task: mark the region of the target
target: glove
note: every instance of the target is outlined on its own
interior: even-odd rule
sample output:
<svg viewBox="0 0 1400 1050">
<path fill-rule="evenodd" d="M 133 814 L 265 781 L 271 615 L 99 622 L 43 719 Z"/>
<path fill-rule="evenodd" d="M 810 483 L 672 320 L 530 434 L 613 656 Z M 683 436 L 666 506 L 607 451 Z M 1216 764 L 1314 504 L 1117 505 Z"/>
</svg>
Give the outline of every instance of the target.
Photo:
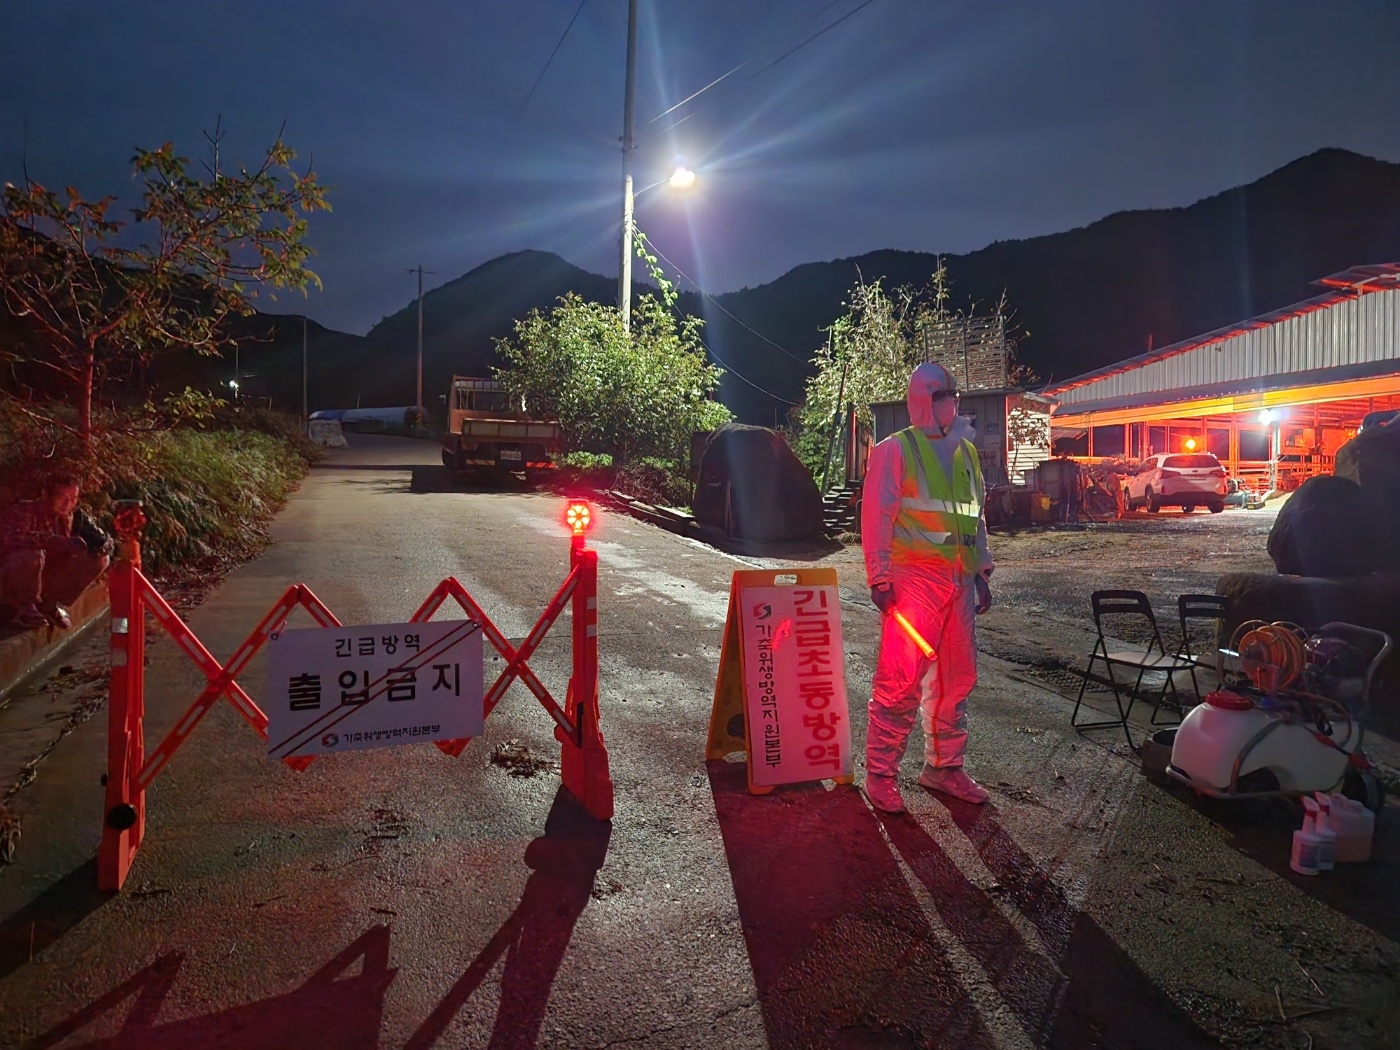
<svg viewBox="0 0 1400 1050">
<path fill-rule="evenodd" d="M 871 601 L 882 614 L 888 614 L 895 604 L 895 593 L 893 585 L 889 583 L 883 583 L 871 588 Z"/>
<path fill-rule="evenodd" d="M 974 578 L 976 593 L 975 613 L 979 615 L 986 613 L 992 606 L 993 602 L 988 580 L 985 575 L 979 573 Z"/>
</svg>

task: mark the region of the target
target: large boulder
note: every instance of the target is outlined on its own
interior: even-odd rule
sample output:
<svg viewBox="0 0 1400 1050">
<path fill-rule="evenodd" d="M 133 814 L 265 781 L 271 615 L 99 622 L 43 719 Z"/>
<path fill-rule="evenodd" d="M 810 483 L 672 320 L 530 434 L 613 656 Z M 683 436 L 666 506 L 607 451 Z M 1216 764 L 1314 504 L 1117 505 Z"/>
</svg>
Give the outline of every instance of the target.
<svg viewBox="0 0 1400 1050">
<path fill-rule="evenodd" d="M 730 538 L 764 542 L 805 539 L 819 534 L 824 524 L 821 495 L 810 473 L 776 430 L 728 423 L 710 434 L 701 454 L 692 509 L 699 524 L 720 529 Z"/>
<path fill-rule="evenodd" d="M 1337 452 L 1334 474 L 1360 485 L 1365 500 L 1368 516 L 1375 525 L 1376 571 L 1400 573 L 1400 419 L 1386 424 L 1365 429 Z"/>
<path fill-rule="evenodd" d="M 1279 574 L 1328 578 L 1364 576 L 1381 568 L 1376 521 L 1361 487 L 1350 479 L 1334 476 L 1318 476 L 1309 479 L 1299 487 L 1282 507 L 1268 537 L 1267 548 Z"/>
</svg>

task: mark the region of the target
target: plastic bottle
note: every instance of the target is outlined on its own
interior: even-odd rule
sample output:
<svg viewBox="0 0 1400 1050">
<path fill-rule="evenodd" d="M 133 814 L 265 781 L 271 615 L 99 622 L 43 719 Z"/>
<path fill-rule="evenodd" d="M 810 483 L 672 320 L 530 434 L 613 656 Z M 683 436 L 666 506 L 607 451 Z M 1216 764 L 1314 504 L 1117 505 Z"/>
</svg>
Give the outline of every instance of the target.
<svg viewBox="0 0 1400 1050">
<path fill-rule="evenodd" d="M 1329 807 L 1312 800 L 1305 799 L 1305 810 L 1307 802 L 1313 801 L 1313 816 L 1315 832 L 1319 840 L 1317 866 L 1320 871 L 1333 870 L 1335 864 L 1336 848 L 1338 838 L 1330 823 Z"/>
<path fill-rule="evenodd" d="M 1361 802 L 1347 798 L 1335 793 L 1330 799 L 1333 829 L 1337 835 L 1335 862 L 1340 863 L 1355 863 L 1368 861 L 1371 857 L 1374 831 L 1375 815 Z"/>
<path fill-rule="evenodd" d="M 1293 834 L 1292 849 L 1290 865 L 1293 871 L 1305 875 L 1318 875 L 1318 855 L 1321 841 L 1315 831 L 1314 819 L 1311 813 L 1305 815 L 1302 828 Z"/>
</svg>

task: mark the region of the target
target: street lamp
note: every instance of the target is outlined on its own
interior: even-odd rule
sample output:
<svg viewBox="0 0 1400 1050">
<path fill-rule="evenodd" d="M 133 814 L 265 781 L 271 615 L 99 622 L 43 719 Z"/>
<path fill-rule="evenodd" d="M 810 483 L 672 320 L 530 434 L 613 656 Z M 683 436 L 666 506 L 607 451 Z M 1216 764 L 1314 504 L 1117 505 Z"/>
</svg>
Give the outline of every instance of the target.
<svg viewBox="0 0 1400 1050">
<path fill-rule="evenodd" d="M 686 190 L 693 186 L 696 180 L 696 173 L 683 164 L 679 164 L 668 180 L 669 184 L 673 189 Z"/>
<path fill-rule="evenodd" d="M 620 257 L 618 303 L 624 329 L 630 327 L 631 273 L 634 244 L 634 205 L 639 193 L 634 193 L 632 167 L 635 148 L 634 117 L 638 0 L 629 0 L 624 107 L 624 124 L 622 140 L 623 166 L 623 213 L 620 242 Z M 695 181 L 696 173 L 680 163 L 667 181 L 675 189 L 688 189 Z"/>
</svg>

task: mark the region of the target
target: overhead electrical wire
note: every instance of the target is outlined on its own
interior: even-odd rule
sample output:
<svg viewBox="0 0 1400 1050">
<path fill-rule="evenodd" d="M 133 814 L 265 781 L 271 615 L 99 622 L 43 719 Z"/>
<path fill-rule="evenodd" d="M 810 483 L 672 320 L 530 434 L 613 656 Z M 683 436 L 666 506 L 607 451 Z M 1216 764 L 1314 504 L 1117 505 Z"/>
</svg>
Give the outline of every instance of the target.
<svg viewBox="0 0 1400 1050">
<path fill-rule="evenodd" d="M 777 349 L 792 359 L 806 366 L 811 365 L 811 360 L 802 358 L 790 351 L 785 347 L 754 329 L 726 308 L 712 295 L 704 291 L 695 280 L 662 253 L 644 232 L 638 230 L 637 233 L 656 254 L 682 277 L 693 285 L 698 293 L 748 332 Z"/>
<path fill-rule="evenodd" d="M 780 63 L 871 4 L 876 0 L 864 0 L 858 6 L 804 39 L 776 58 L 744 78 L 745 83 L 749 82 Z M 681 101 L 673 105 L 648 121 L 646 127 L 652 124 L 699 97 L 754 61 L 755 57 L 751 56 Z M 832 0 L 813 16 L 815 18 L 837 4 L 841 0 Z M 667 126 L 664 130 L 670 131 L 689 115 Z"/>
<path fill-rule="evenodd" d="M 580 0 L 574 13 L 544 64 L 528 92 L 513 116 L 511 122 L 512 126 L 528 105 L 577 20 L 588 0 Z"/>
<path fill-rule="evenodd" d="M 701 343 L 718 364 L 729 373 L 770 398 L 788 405 L 796 405 L 800 404 L 768 390 L 744 376 L 722 360 L 709 344 L 701 337 Z M 698 284 L 662 253 L 644 233 L 637 231 L 641 238 L 658 257 L 698 289 L 701 295 L 714 302 L 713 298 L 700 290 Z M 776 343 L 752 329 L 716 302 L 717 306 L 742 326 L 760 338 L 773 345 L 796 360 L 800 360 Z"/>
</svg>

